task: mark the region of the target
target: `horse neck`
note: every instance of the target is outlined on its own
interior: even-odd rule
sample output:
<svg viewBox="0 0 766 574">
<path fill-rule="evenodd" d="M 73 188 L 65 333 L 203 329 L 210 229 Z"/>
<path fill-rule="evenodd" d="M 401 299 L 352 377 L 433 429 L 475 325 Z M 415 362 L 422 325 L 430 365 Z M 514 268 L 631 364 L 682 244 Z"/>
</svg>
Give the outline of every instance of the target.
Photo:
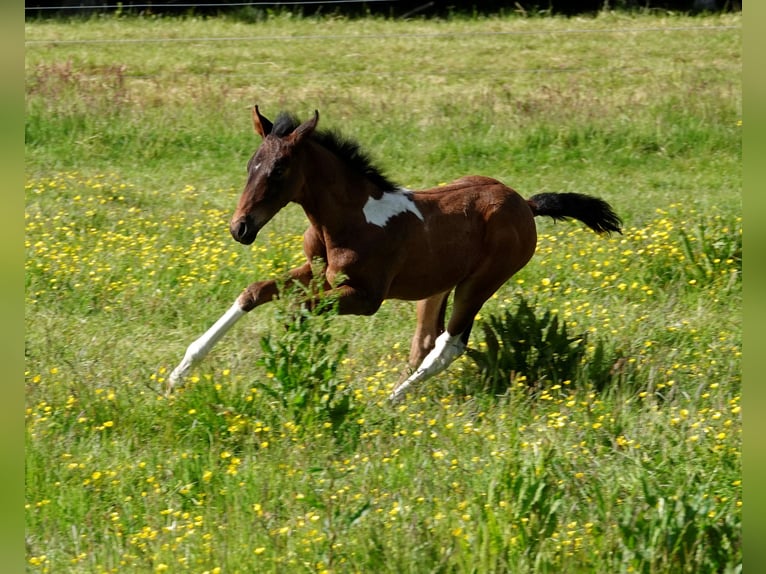
<svg viewBox="0 0 766 574">
<path fill-rule="evenodd" d="M 304 181 L 300 195 L 296 202 L 301 205 L 310 221 L 315 225 L 329 229 L 342 229 L 356 213 L 361 218 L 363 214 L 362 209 L 369 196 L 379 196 L 382 192 L 363 176 L 351 170 L 333 153 L 316 142 L 310 141 L 303 160 Z"/>
</svg>

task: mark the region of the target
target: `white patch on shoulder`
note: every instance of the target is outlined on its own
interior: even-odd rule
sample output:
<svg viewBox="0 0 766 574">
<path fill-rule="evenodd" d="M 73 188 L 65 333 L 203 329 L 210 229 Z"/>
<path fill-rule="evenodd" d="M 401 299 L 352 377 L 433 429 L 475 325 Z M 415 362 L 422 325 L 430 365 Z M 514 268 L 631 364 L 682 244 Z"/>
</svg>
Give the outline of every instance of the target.
<svg viewBox="0 0 766 574">
<path fill-rule="evenodd" d="M 422 214 L 415 204 L 412 198 L 412 193 L 408 190 L 401 188 L 395 191 L 387 192 L 383 193 L 380 199 L 376 199 L 369 197 L 363 209 L 364 215 L 368 223 L 381 227 L 385 226 L 389 219 L 401 213 L 410 212 L 417 216 L 422 222 L 424 219 Z"/>
</svg>

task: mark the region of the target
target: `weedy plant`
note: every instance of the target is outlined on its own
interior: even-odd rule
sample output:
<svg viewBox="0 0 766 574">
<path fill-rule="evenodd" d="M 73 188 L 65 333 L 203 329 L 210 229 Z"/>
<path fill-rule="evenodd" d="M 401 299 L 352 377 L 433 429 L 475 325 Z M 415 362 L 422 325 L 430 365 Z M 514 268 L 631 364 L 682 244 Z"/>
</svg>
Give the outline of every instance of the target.
<svg viewBox="0 0 766 574">
<path fill-rule="evenodd" d="M 726 561 L 726 556 L 738 550 L 741 543 L 738 531 L 739 525 L 734 517 L 717 513 L 715 502 L 702 492 L 691 492 L 681 491 L 670 497 L 663 496 L 659 487 L 644 475 L 641 479 L 645 508 L 624 509 L 618 521 L 619 528 L 624 537 L 628 552 L 640 566 L 638 572 L 653 572 L 652 564 L 661 561 L 671 570 L 681 572 L 716 572 Z"/>
<path fill-rule="evenodd" d="M 724 289 L 728 292 L 741 277 L 742 245 L 742 239 L 741 226 L 734 222 L 722 225 L 718 222 L 701 221 L 688 232 L 682 229 L 679 230 L 682 243 L 683 253 L 690 264 L 683 267 L 688 282 L 692 284 L 709 284 L 724 277 L 726 282 Z M 736 272 L 731 272 L 732 265 Z"/>
<path fill-rule="evenodd" d="M 330 425 L 335 436 L 341 436 L 348 427 L 347 420 L 360 414 L 362 407 L 354 402 L 349 387 L 345 385 L 338 371 L 348 351 L 348 343 L 335 343 L 328 324 L 337 314 L 337 299 L 328 297 L 319 300 L 312 306 L 301 305 L 296 309 L 295 304 L 280 308 L 277 317 L 286 324 L 284 332 L 267 334 L 260 339 L 262 355 L 257 362 L 267 372 L 267 379 L 256 384 L 266 395 L 272 398 L 285 418 L 303 426 Z"/>
</svg>

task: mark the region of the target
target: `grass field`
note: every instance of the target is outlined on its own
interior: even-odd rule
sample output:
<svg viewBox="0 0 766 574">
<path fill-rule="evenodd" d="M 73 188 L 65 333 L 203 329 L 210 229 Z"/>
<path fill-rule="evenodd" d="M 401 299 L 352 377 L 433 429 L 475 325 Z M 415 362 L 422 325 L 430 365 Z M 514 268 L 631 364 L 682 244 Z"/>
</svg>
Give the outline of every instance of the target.
<svg viewBox="0 0 766 574">
<path fill-rule="evenodd" d="M 585 19 L 507 17 L 429 21 L 316 19 L 251 13 L 248 18 L 101 18 L 26 22 L 26 559 L 29 572 L 643 572 L 741 572 L 741 403 L 741 15 L 687 16 L 607 13 Z M 162 385 L 189 343 L 221 315 L 247 283 L 283 272 L 300 261 L 304 214 L 292 205 L 274 219 L 250 248 L 231 241 L 228 226 L 256 140 L 248 115 L 254 102 L 271 118 L 284 108 L 305 117 L 318 108 L 321 124 L 357 138 L 392 179 L 414 189 L 472 173 L 498 177 L 526 196 L 549 190 L 597 194 L 612 203 L 626 222 L 623 236 L 599 237 L 574 224 L 538 220 L 539 244 L 535 258 L 484 306 L 466 355 L 399 407 L 385 400 L 404 367 L 415 320 L 413 303 L 388 300 L 374 317 L 312 316 L 293 322 L 288 299 L 256 310 L 219 344 L 182 389 L 166 398 Z M 562 323 L 586 353 L 569 377 L 504 371 L 493 381 L 482 376 L 476 356 L 488 356 L 486 325 L 510 310 L 512 321 L 522 299 L 532 307 L 526 326 L 541 330 L 545 312 Z M 527 344 L 532 360 L 542 351 Z"/>
</svg>

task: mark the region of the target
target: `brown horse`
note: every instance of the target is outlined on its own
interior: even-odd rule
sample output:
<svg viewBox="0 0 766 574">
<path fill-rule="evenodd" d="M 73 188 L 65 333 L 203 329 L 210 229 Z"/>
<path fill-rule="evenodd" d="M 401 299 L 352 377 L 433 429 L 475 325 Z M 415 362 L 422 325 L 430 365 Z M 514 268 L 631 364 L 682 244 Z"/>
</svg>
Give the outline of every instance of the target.
<svg viewBox="0 0 766 574">
<path fill-rule="evenodd" d="M 253 108 L 253 126 L 263 141 L 247 164 L 247 181 L 230 225 L 231 235 L 242 244 L 251 244 L 263 226 L 290 201 L 301 205 L 310 223 L 303 240 L 307 263 L 290 271 L 284 281 L 268 280 L 253 283 L 243 291 L 231 308 L 202 336 L 189 346 L 183 359 L 170 376 L 171 389 L 245 313 L 279 296 L 278 285 L 311 285 L 320 260 L 324 290 L 316 296 L 336 296 L 340 314 L 372 315 L 387 298 L 417 301 L 417 326 L 411 345 L 409 360 L 414 372 L 395 387 L 389 398 L 397 401 L 412 385 L 439 373 L 464 352 L 475 316 L 487 299 L 532 258 L 537 238 L 534 216 L 543 215 L 557 219 L 576 218 L 598 233 L 620 232 L 621 221 L 606 201 L 576 193 L 543 193 L 526 200 L 509 187 L 491 177 L 465 176 L 447 185 L 421 191 L 410 191 L 394 184 L 374 167 L 359 145 L 333 131 L 317 130 L 318 112 L 304 124 L 282 112 L 273 124 Z M 445 314 L 448 296 L 454 290 L 453 309 L 445 330 Z"/>
</svg>

